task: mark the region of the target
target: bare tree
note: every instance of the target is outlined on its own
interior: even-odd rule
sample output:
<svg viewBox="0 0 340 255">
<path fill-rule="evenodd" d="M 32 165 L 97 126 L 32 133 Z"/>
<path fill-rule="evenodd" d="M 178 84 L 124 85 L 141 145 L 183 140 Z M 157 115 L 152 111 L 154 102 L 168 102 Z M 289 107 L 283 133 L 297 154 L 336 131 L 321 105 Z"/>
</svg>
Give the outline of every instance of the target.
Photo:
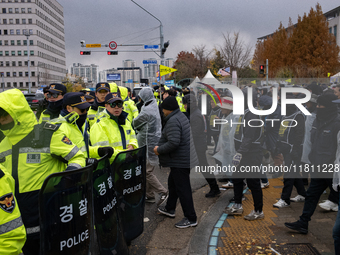
<svg viewBox="0 0 340 255">
<path fill-rule="evenodd" d="M 228 32 L 225 34 L 223 34 L 224 40 L 225 38 L 224 45 L 220 47 L 220 51 L 222 55 L 225 60 L 226 66 L 231 68 L 231 70 L 243 69 L 247 67 L 249 67 L 252 56 L 251 55 L 252 48 L 249 43 L 247 46 L 244 41 L 240 38 L 239 33 L 239 32 L 235 33 L 232 35 Z"/>
<path fill-rule="evenodd" d="M 200 45 L 202 46 L 195 46 L 192 51 L 193 51 L 194 54 L 196 59 L 198 60 L 197 72 L 197 76 L 201 77 L 204 76 L 207 71 L 210 62 L 209 55 L 210 55 L 212 51 L 208 52 L 205 45 Z"/>
</svg>

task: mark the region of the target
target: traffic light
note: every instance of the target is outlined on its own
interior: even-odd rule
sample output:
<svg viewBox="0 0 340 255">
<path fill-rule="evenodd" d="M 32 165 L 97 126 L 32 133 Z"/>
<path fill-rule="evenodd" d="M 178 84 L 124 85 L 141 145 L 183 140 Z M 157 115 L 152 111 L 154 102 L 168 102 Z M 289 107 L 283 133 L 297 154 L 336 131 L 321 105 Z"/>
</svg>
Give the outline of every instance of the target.
<svg viewBox="0 0 340 255">
<path fill-rule="evenodd" d="M 91 55 L 91 51 L 80 51 L 80 55 Z"/>
<path fill-rule="evenodd" d="M 264 74 L 265 66 L 264 65 L 260 65 L 259 69 L 259 73 L 262 74 Z"/>
<path fill-rule="evenodd" d="M 164 55 L 164 54 L 166 51 L 166 50 L 169 45 L 169 41 L 168 41 L 164 43 L 161 51 L 161 54 Z"/>
<path fill-rule="evenodd" d="M 118 55 L 118 51 L 107 51 L 107 55 Z"/>
</svg>

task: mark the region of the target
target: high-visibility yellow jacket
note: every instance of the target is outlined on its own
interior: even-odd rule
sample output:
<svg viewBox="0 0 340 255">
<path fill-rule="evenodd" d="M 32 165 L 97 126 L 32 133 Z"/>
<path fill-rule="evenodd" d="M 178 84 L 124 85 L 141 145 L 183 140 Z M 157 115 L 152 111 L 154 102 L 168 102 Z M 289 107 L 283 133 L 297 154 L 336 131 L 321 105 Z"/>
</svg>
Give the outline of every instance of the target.
<svg viewBox="0 0 340 255">
<path fill-rule="evenodd" d="M 128 145 L 132 145 L 134 148 L 138 148 L 138 144 L 135 133 L 130 123 L 127 119 L 127 113 L 123 111 L 119 117 L 116 117 L 110 114 L 105 110 L 103 115 L 98 120 L 91 128 L 90 135 L 90 139 L 93 146 L 110 146 L 114 148 L 114 153 L 110 159 L 110 163 L 112 163 L 118 153 L 127 149 Z"/>
<path fill-rule="evenodd" d="M 64 117 L 60 115 L 59 118 L 53 120 L 47 123 L 55 124 L 53 125 L 62 124 L 59 128 L 84 154 L 87 158 L 99 158 L 98 151 L 99 146 L 91 146 L 89 145 L 89 141 L 88 124 L 89 123 L 85 122 L 82 128 L 82 130 L 80 130 L 76 123 L 76 119 L 77 120 L 79 116 L 76 112 L 72 112 L 65 116 Z"/>
<path fill-rule="evenodd" d="M 15 197 L 15 182 L 11 175 L 1 166 L 0 173 L 0 237 L 0 254 L 15 255 L 19 254 L 22 252 L 21 250 L 26 240 L 26 232 L 25 227 L 22 220 L 21 215 L 17 201 Z"/>
<path fill-rule="evenodd" d="M 182 101 L 182 97 L 180 96 L 176 96 L 176 99 L 178 103 L 179 107 L 181 111 L 182 112 L 186 112 L 184 106 L 183 102 Z"/>
<path fill-rule="evenodd" d="M 53 173 L 64 171 L 68 165 L 70 167 L 80 168 L 85 166 L 85 156 L 81 151 L 66 135 L 62 129 L 59 129 L 60 124 L 56 125 L 45 123 L 36 125 L 36 119 L 23 94 L 20 90 L 14 89 L 0 93 L 0 107 L 10 114 L 14 121 L 13 128 L 6 130 L 2 130 L 5 136 L 4 140 L 0 144 L 0 162 L 13 177 L 18 184 L 16 187 L 17 191 L 15 195 L 21 208 L 22 218 L 28 234 L 35 233 L 30 229 L 39 226 L 38 199 L 38 193 L 46 177 Z"/>
<path fill-rule="evenodd" d="M 112 87 L 112 93 L 116 93 L 118 90 L 119 89 L 120 96 L 124 102 L 123 109 L 126 113 L 128 113 L 128 119 L 132 124 L 132 120 L 137 117 L 139 113 L 138 109 L 135 104 L 133 100 L 131 100 L 128 96 L 128 89 L 125 87 L 119 86 L 117 87 Z"/>
</svg>

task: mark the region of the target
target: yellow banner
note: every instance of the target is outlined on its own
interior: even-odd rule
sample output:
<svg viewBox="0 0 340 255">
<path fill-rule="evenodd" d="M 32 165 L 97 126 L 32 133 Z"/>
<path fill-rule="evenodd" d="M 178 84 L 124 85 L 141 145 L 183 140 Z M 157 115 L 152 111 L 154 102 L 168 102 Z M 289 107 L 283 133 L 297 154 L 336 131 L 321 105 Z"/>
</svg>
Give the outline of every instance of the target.
<svg viewBox="0 0 340 255">
<path fill-rule="evenodd" d="M 328 77 L 330 77 L 331 73 L 328 73 Z"/>
<path fill-rule="evenodd" d="M 100 48 L 101 46 L 101 44 L 86 44 L 86 48 Z"/>
<path fill-rule="evenodd" d="M 170 73 L 177 71 L 177 69 L 172 68 L 162 65 L 161 64 L 159 68 L 160 74 L 160 76 L 163 76 Z"/>
<path fill-rule="evenodd" d="M 256 84 L 256 80 L 252 80 L 254 81 L 251 81 L 251 83 Z"/>
<path fill-rule="evenodd" d="M 287 82 L 291 83 L 291 79 L 286 79 L 288 80 L 284 80 Z"/>
</svg>

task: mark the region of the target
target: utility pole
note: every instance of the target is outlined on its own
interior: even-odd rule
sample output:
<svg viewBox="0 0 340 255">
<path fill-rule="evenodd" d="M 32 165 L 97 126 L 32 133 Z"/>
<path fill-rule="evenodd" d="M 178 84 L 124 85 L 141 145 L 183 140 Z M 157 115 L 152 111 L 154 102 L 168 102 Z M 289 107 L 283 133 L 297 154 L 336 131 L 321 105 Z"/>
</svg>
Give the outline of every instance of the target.
<svg viewBox="0 0 340 255">
<path fill-rule="evenodd" d="M 161 21 L 156 17 L 144 8 L 138 4 L 133 0 L 130 0 L 139 7 L 150 15 L 158 21 L 160 22 L 160 53 L 161 63 L 159 64 L 164 65 L 164 52 L 166 51 L 163 51 L 164 41 L 163 30 L 163 26 Z M 162 81 L 164 82 L 164 77 L 162 77 Z"/>
</svg>

